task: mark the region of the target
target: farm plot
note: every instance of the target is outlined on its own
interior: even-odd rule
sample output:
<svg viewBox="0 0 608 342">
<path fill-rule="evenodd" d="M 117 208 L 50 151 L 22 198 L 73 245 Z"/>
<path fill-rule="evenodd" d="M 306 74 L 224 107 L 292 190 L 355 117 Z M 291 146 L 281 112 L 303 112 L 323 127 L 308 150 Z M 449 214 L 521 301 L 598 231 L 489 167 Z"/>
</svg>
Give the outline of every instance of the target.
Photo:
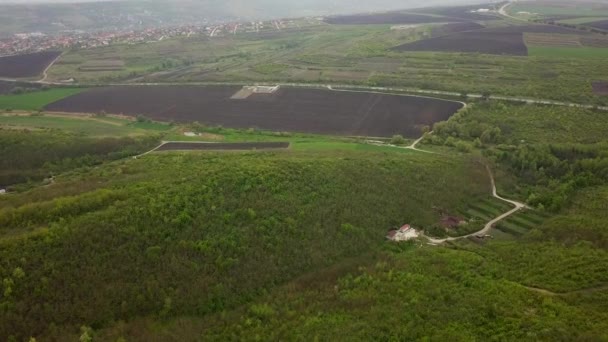
<svg viewBox="0 0 608 342">
<path fill-rule="evenodd" d="M 221 151 L 257 150 L 281 149 L 285 149 L 289 147 L 289 142 L 253 142 L 231 143 L 220 143 L 198 142 L 167 142 L 154 151 L 185 151 L 198 150 Z"/>
<path fill-rule="evenodd" d="M 437 27 L 432 30 L 432 37 L 442 36 L 455 33 L 462 32 L 478 30 L 486 28 L 482 25 L 474 22 L 463 22 L 459 23 L 451 23 L 447 24 Z"/>
<path fill-rule="evenodd" d="M 93 61 L 88 61 L 82 64 L 79 68 L 80 71 L 88 72 L 107 71 L 119 71 L 124 70 L 125 66 L 124 61 L 118 60 L 91 60 Z"/>
<path fill-rule="evenodd" d="M 581 45 L 580 36 L 576 35 L 557 34 L 537 33 L 524 33 L 524 39 L 527 46 L 539 46 L 562 47 L 580 47 Z"/>
<path fill-rule="evenodd" d="M 450 35 L 421 40 L 395 47 L 394 51 L 425 51 L 448 52 L 460 52 L 504 55 L 527 56 L 527 48 L 524 42 L 522 33 L 513 32 L 498 33 L 484 30 L 482 31 L 463 32 Z"/>
<path fill-rule="evenodd" d="M 415 14 L 400 12 L 383 12 L 385 13 L 362 14 L 339 16 L 325 18 L 325 22 L 336 25 L 361 25 L 384 24 L 417 24 L 430 23 L 453 22 L 458 22 L 467 21 L 469 20 L 458 18 L 452 18 L 419 14 Z"/>
<path fill-rule="evenodd" d="M 585 24 L 587 26 L 602 30 L 608 30 L 608 20 L 600 20 L 602 21 L 597 21 Z"/>
<path fill-rule="evenodd" d="M 516 25 L 500 27 L 483 30 L 487 32 L 502 33 L 535 33 L 558 34 L 588 35 L 592 35 L 590 32 L 582 31 L 568 28 L 554 25 L 538 24 L 534 25 Z"/>
<path fill-rule="evenodd" d="M 583 36 L 585 37 L 581 37 L 581 41 L 582 45 L 589 47 L 604 48 L 608 48 L 608 37 Z"/>
<path fill-rule="evenodd" d="M 231 86 L 122 86 L 95 89 L 66 98 L 46 106 L 48 111 L 97 113 L 103 111 L 114 114 L 143 115 L 152 119 L 164 121 L 189 122 L 197 121 L 209 125 L 220 125 L 232 128 L 248 128 L 255 127 L 267 130 L 342 135 L 389 137 L 397 133 L 409 138 L 419 137 L 422 127 L 447 119 L 456 111 L 462 107 L 461 103 L 437 99 L 371 93 L 341 92 L 319 89 L 281 88 L 272 94 L 254 94 L 244 99 L 230 99 L 242 88 Z"/>
<path fill-rule="evenodd" d="M 548 219 L 549 215 L 533 210 L 524 210 L 513 215 L 498 223 L 490 232 L 491 236 L 494 233 L 497 237 L 507 239 L 520 237 L 536 227 L 541 226 L 544 221 Z"/>
<path fill-rule="evenodd" d="M 34 77 L 39 75 L 62 53 L 58 51 L 47 51 L 43 52 L 12 56 L 0 57 L 0 77 L 15 78 L 21 78 Z"/>
<path fill-rule="evenodd" d="M 608 81 L 598 81 L 596 82 L 592 82 L 592 86 L 593 90 L 596 95 L 608 95 Z"/>
<path fill-rule="evenodd" d="M 470 234 L 480 230 L 484 227 L 486 223 L 490 221 L 513 208 L 514 207 L 507 203 L 492 197 L 485 197 L 472 201 L 462 208 L 453 213 L 441 213 L 441 219 L 438 226 L 446 230 L 447 235 L 452 236 L 460 236 Z M 451 216 L 455 214 L 456 216 Z"/>
</svg>

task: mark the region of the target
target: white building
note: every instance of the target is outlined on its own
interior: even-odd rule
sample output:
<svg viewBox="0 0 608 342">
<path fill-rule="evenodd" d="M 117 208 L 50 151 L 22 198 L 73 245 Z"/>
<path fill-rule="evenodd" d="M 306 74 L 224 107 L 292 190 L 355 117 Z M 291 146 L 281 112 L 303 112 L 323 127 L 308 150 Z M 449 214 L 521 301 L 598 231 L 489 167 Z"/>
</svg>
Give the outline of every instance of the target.
<svg viewBox="0 0 608 342">
<path fill-rule="evenodd" d="M 417 238 L 420 234 L 413 228 L 408 224 L 407 224 L 396 230 L 392 230 L 388 232 L 387 237 L 389 240 L 394 241 L 405 241 Z"/>
</svg>

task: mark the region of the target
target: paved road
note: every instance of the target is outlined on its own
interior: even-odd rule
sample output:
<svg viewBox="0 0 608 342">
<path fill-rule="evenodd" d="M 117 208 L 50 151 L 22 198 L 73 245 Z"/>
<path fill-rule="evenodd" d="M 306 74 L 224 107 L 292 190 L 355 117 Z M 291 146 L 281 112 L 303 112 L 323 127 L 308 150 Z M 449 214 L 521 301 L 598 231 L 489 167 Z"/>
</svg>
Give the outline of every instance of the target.
<svg viewBox="0 0 608 342">
<path fill-rule="evenodd" d="M 514 17 L 508 14 L 507 9 L 512 3 L 511 1 L 510 1 L 505 4 L 499 9 L 499 14 L 507 18 L 519 21 L 527 21 L 525 20 L 520 18 Z"/>
<path fill-rule="evenodd" d="M 492 189 L 492 196 L 496 198 L 511 204 L 514 208 L 498 216 L 489 222 L 479 231 L 469 234 L 457 237 L 450 237 L 442 239 L 437 239 L 433 238 L 423 235 L 425 237 L 433 244 L 440 244 L 449 241 L 453 241 L 461 239 L 467 238 L 478 235 L 484 235 L 488 233 L 494 225 L 500 221 L 524 208 L 528 208 L 525 204 L 512 200 L 504 198 L 497 194 L 495 182 L 493 175 L 489 167 L 485 166 L 490 177 Z"/>
</svg>

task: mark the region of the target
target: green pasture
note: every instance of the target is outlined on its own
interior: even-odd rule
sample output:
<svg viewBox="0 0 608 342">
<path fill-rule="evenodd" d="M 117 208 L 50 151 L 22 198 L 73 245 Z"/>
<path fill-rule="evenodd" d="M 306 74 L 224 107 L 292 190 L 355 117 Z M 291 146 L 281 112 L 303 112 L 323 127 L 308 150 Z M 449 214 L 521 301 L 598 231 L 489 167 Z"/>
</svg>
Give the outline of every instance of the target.
<svg viewBox="0 0 608 342">
<path fill-rule="evenodd" d="M 546 47 L 530 46 L 528 49 L 529 56 L 553 58 L 586 58 L 601 59 L 608 58 L 608 48 L 577 47 Z"/>
<path fill-rule="evenodd" d="M 27 110 L 34 111 L 41 110 L 45 106 L 61 99 L 81 92 L 85 90 L 84 88 L 55 88 L 46 90 L 36 91 L 15 95 L 0 95 L 0 109 L 9 110 Z"/>
<path fill-rule="evenodd" d="M 9 113 L 0 115 L 0 127 L 11 129 L 52 129 L 81 134 L 93 137 L 122 136 L 127 136 L 149 134 L 170 130 L 172 128 L 168 124 L 152 123 L 141 123 L 129 120 L 109 117 L 102 117 L 76 116 L 72 117 L 62 116 L 53 116 L 44 114 L 38 115 L 14 115 Z"/>
</svg>

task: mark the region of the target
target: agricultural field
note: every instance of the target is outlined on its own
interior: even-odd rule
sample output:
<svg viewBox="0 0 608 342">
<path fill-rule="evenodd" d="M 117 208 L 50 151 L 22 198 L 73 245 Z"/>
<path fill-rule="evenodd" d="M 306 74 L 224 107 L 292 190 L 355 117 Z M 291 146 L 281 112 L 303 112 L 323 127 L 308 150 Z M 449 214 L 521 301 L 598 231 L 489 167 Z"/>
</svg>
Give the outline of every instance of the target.
<svg viewBox="0 0 608 342">
<path fill-rule="evenodd" d="M 30 114 L 26 112 L 17 113 L 12 111 L 11 113 L 0 114 L 0 128 L 14 130 L 31 130 L 35 131 L 46 130 L 57 130 L 85 136 L 101 138 L 102 137 L 113 137 L 138 136 L 160 132 L 169 131 L 172 127 L 166 124 L 156 123 L 144 123 L 133 120 L 121 119 L 107 116 L 75 115 L 61 115 L 44 113 L 36 114 Z"/>
<path fill-rule="evenodd" d="M 485 26 L 475 22 L 463 22 L 461 23 L 452 23 L 439 26 L 433 28 L 432 33 L 432 37 L 448 35 L 459 32 L 473 31 L 478 30 L 485 28 Z"/>
<path fill-rule="evenodd" d="M 608 19 L 606 19 L 604 20 L 596 21 L 587 23 L 586 26 L 588 26 L 599 29 L 603 30 L 608 31 Z"/>
<path fill-rule="evenodd" d="M 254 142 L 232 143 L 223 143 L 209 142 L 211 143 L 203 142 L 169 142 L 164 144 L 154 151 L 196 151 L 198 150 L 205 151 L 233 151 L 256 150 L 268 150 L 285 149 L 289 148 L 289 142 Z"/>
<path fill-rule="evenodd" d="M 44 106 L 48 104 L 69 96 L 82 92 L 84 88 L 54 88 L 15 95 L 0 95 L 0 109 L 9 110 L 24 110 L 35 111 L 42 110 Z"/>
<path fill-rule="evenodd" d="M 463 106 L 458 102 L 418 97 L 298 88 L 281 88 L 270 94 L 253 94 L 246 98 L 235 98 L 242 88 L 234 86 L 127 86 L 93 89 L 46 105 L 45 110 L 59 112 L 96 113 L 102 112 L 135 116 L 142 115 L 155 120 L 186 123 L 195 121 L 209 125 L 219 125 L 235 128 L 259 128 L 267 130 L 357 136 L 389 137 L 397 133 L 410 138 L 420 137 L 423 127 L 446 119 Z"/>
<path fill-rule="evenodd" d="M 396 47 L 394 51 L 428 51 L 476 53 L 502 55 L 527 56 L 528 52 L 521 33 L 501 33 L 478 31 L 472 31 L 421 40 Z"/>
<path fill-rule="evenodd" d="M 594 81 L 596 82 L 592 82 L 592 85 L 594 93 L 598 95 L 608 95 L 608 81 Z"/>
<path fill-rule="evenodd" d="M 78 67 L 80 71 L 89 72 L 112 71 L 119 71 L 124 70 L 125 65 L 124 61 L 118 60 L 90 60 L 92 61 L 87 61 Z"/>
<path fill-rule="evenodd" d="M 532 230 L 542 227 L 543 223 L 550 218 L 550 214 L 545 213 L 528 209 L 519 212 L 498 223 L 489 233 L 499 239 L 503 239 L 507 240 L 520 238 L 524 236 Z"/>
<path fill-rule="evenodd" d="M 608 48 L 580 47 L 563 47 L 547 46 L 549 47 L 541 46 L 528 46 L 528 52 L 530 56 L 553 58 L 586 58 L 601 59 L 603 60 L 608 57 Z"/>
<path fill-rule="evenodd" d="M 214 83 L 289 83 L 350 84 L 384 86 L 395 86 L 479 94 L 486 92 L 498 95 L 523 96 L 580 102 L 595 101 L 595 96 L 585 76 L 591 73 L 600 78 L 604 75 L 608 78 L 608 66 L 600 60 L 581 55 L 570 58 L 534 57 L 470 53 L 417 51 L 397 52 L 394 48 L 408 43 L 425 44 L 425 40 L 432 37 L 440 25 L 429 24 L 401 29 L 392 29 L 386 25 L 328 25 L 308 27 L 300 31 L 280 32 L 268 37 L 253 35 L 204 39 L 196 38 L 172 39 L 153 44 L 119 45 L 87 50 L 68 51 L 48 72 L 50 82 L 73 78 L 79 84 L 128 83 L 148 82 L 155 83 L 186 83 L 197 82 Z M 484 22 L 486 29 L 456 33 L 454 37 L 464 34 L 476 34 L 489 30 L 499 35 L 525 32 L 579 35 L 583 45 L 598 47 L 605 41 L 605 36 L 551 25 L 532 25 L 507 26 L 503 23 Z M 78 69 L 88 60 L 124 60 L 124 71 L 111 71 L 84 72 Z M 525 46 L 519 37 L 517 45 L 521 55 Z M 463 46 L 477 46 L 474 41 L 465 41 Z"/>
<path fill-rule="evenodd" d="M 29 78 L 39 76 L 57 57 L 61 55 L 61 52 L 57 51 L 45 51 L 43 52 L 20 55 L 0 57 L 0 77 L 9 78 Z"/>
</svg>

